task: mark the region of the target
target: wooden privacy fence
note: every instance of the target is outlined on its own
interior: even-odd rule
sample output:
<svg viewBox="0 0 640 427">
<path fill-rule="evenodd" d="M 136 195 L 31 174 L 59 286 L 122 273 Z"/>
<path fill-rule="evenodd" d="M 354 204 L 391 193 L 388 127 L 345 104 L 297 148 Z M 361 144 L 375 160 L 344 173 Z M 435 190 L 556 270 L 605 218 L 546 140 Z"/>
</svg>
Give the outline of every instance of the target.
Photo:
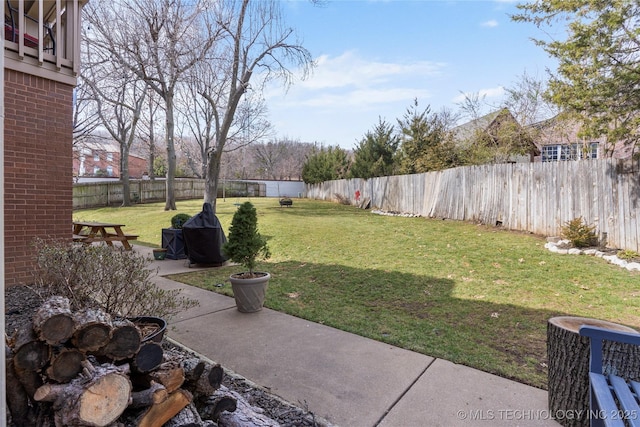
<svg viewBox="0 0 640 427">
<path fill-rule="evenodd" d="M 123 203 L 123 184 L 119 181 L 111 182 L 79 183 L 73 184 L 73 209 L 79 209 L 104 206 L 114 206 Z M 130 198 L 133 203 L 147 203 L 164 201 L 166 197 L 166 180 L 130 180 Z M 227 181 L 224 185 L 224 194 L 228 197 L 266 197 L 266 185 L 255 182 Z M 175 196 L 177 200 L 186 200 L 203 198 L 205 186 L 204 179 L 187 179 L 181 178 L 174 181 Z M 218 198 L 223 196 L 223 185 L 219 185 Z"/>
<path fill-rule="evenodd" d="M 640 252 L 640 161 L 608 159 L 541 163 L 521 163 L 462 167 L 420 174 L 361 179 L 338 180 L 305 186 L 305 198 L 336 201 L 348 199 L 355 205 L 355 192 L 360 191 L 360 199 L 371 199 L 371 207 L 382 210 L 416 214 L 422 216 L 476 222 L 489 225 L 497 225 L 513 230 L 521 230 L 547 236 L 559 236 L 562 226 L 571 219 L 582 217 L 587 224 L 594 225 L 601 239 L 605 239 L 607 246 Z"/>
</svg>

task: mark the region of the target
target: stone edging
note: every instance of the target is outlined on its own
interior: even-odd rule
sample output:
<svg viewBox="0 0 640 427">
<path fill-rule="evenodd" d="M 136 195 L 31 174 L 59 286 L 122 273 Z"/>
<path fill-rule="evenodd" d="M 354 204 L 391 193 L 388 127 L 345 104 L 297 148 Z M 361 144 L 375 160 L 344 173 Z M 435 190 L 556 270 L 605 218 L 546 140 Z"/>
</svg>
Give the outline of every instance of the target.
<svg viewBox="0 0 640 427">
<path fill-rule="evenodd" d="M 597 249 L 591 248 L 586 249 L 572 248 L 565 248 L 559 246 L 565 246 L 571 243 L 567 240 L 550 241 L 545 244 L 545 248 L 552 252 L 560 254 L 585 255 L 589 255 L 599 257 L 604 259 L 610 263 L 626 269 L 630 271 L 640 271 L 640 262 L 629 262 L 619 258 L 614 254 L 608 254 Z"/>
</svg>

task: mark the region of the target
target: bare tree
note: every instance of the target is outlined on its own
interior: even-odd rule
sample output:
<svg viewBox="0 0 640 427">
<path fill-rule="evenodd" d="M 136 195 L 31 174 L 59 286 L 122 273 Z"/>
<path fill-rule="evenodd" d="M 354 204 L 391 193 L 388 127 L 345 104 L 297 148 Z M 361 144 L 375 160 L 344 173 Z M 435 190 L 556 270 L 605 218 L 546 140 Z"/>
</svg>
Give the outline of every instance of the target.
<svg viewBox="0 0 640 427">
<path fill-rule="evenodd" d="M 311 54 L 295 40 L 291 40 L 294 36 L 293 29 L 283 27 L 279 1 L 271 0 L 253 1 L 244 0 L 240 1 L 223 1 L 213 4 L 210 11 L 225 36 L 215 47 L 215 51 L 209 57 L 208 65 L 218 80 L 218 84 L 213 84 L 200 93 L 211 104 L 217 115 L 215 137 L 215 144 L 208 149 L 207 156 L 204 201 L 213 204 L 214 212 L 220 173 L 221 157 L 229 138 L 241 100 L 246 94 L 249 88 L 252 76 L 261 72 L 259 87 L 270 79 L 281 79 L 286 84 L 290 83 L 293 75 L 292 66 L 300 67 L 304 78 L 313 65 Z M 248 129 L 240 124 L 237 129 Z M 251 121 L 251 113 L 246 118 Z"/>
<path fill-rule="evenodd" d="M 164 121 L 163 116 L 164 112 L 162 102 L 157 93 L 148 88 L 146 97 L 147 101 L 146 106 L 141 116 L 138 128 L 138 138 L 144 147 L 147 154 L 148 169 L 148 175 L 151 180 L 155 180 L 154 166 L 158 148 L 158 144 L 164 137 Z"/>
<path fill-rule="evenodd" d="M 271 141 L 267 143 L 256 145 L 252 150 L 258 176 L 268 179 L 278 179 L 281 174 L 281 166 L 287 154 L 287 144 L 283 141 Z"/>
<path fill-rule="evenodd" d="M 509 109 L 521 126 L 528 126 L 537 123 L 555 116 L 559 111 L 557 107 L 546 99 L 545 93 L 547 90 L 546 81 L 539 79 L 524 72 L 510 87 L 505 88 L 505 92 L 506 96 L 502 102 L 501 106 Z"/>
<path fill-rule="evenodd" d="M 78 84 L 74 90 L 73 117 L 73 145 L 75 150 L 80 151 L 85 140 L 91 136 L 100 122 L 95 106 L 92 93 L 89 88 L 80 75 Z"/>
<path fill-rule="evenodd" d="M 89 39 L 82 71 L 83 80 L 90 89 L 96 106 L 96 111 L 102 125 L 119 145 L 120 149 L 120 179 L 123 184 L 123 206 L 130 206 L 130 192 L 129 169 L 128 163 L 130 150 L 136 137 L 136 128 L 141 115 L 142 108 L 145 103 L 146 85 L 129 70 L 125 68 L 114 70 L 113 64 L 109 59 L 109 52 L 102 50 L 100 46 L 94 46 Z"/>
<path fill-rule="evenodd" d="M 190 77 L 178 93 L 176 106 L 184 118 L 184 122 L 189 130 L 198 148 L 198 156 L 201 171 L 200 176 L 204 177 L 206 172 L 208 153 L 214 145 L 217 138 L 216 132 L 220 130 L 221 114 L 224 110 L 226 100 L 224 91 L 219 89 L 219 85 L 225 82 L 217 76 L 219 72 L 224 74 L 225 70 L 214 70 L 211 63 L 202 63 L 193 68 Z M 243 101 L 238 107 L 227 136 L 227 141 L 234 144 L 226 146 L 225 151 L 237 150 L 254 142 L 259 141 L 271 134 L 271 126 L 266 117 L 267 109 L 264 101 L 256 92 L 249 89 Z M 212 103 L 204 97 L 201 93 L 210 94 L 211 98 L 216 97 L 216 102 Z M 188 146 L 190 153 L 194 154 L 193 147 Z M 195 159 L 190 157 L 190 161 L 195 163 Z M 214 108 L 214 104 L 219 106 L 218 110 Z"/>
<path fill-rule="evenodd" d="M 165 210 L 175 210 L 174 180 L 176 171 L 174 99 L 177 88 L 189 69 L 203 59 L 217 38 L 215 32 L 218 27 L 204 21 L 210 15 L 203 13 L 203 7 L 210 2 L 203 0 L 118 0 L 109 2 L 91 2 L 84 9 L 87 21 L 95 33 L 93 43 L 99 43 L 111 52 L 112 60 L 119 66 L 130 70 L 164 100 L 166 141 L 167 151 L 166 196 Z"/>
</svg>

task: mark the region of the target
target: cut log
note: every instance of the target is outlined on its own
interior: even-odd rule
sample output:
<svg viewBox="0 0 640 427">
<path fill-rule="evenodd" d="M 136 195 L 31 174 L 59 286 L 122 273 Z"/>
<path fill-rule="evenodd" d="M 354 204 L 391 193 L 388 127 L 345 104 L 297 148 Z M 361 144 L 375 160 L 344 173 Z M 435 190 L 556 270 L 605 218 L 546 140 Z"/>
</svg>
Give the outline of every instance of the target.
<svg viewBox="0 0 640 427">
<path fill-rule="evenodd" d="M 589 338 L 580 336 L 579 329 L 581 325 L 590 325 L 619 331 L 636 332 L 632 329 L 622 325 L 595 319 L 576 317 L 563 316 L 549 319 L 547 326 L 548 384 L 548 401 L 550 414 L 584 414 L 584 416 L 564 417 L 555 420 L 566 427 L 589 426 L 589 395 Z M 630 379 L 637 379 L 640 374 L 637 368 L 640 364 L 640 347 L 605 341 L 603 345 L 603 363 L 606 373 L 612 373 Z"/>
<path fill-rule="evenodd" d="M 129 370 L 128 365 L 116 366 L 107 364 L 94 366 L 87 360 L 83 364 L 83 373 L 71 382 L 67 384 L 45 384 L 37 390 L 34 397 L 36 401 L 52 402 L 57 426 L 83 425 L 100 426 L 106 426 L 116 421 L 124 411 L 130 402 L 131 384 L 127 375 Z"/>
<path fill-rule="evenodd" d="M 222 367 L 218 364 L 212 364 L 196 358 L 183 359 L 181 363 L 185 374 L 185 382 L 184 387 L 193 393 L 195 399 L 206 398 L 219 388 L 222 382 L 224 371 Z"/>
<path fill-rule="evenodd" d="M 17 369 L 27 371 L 40 371 L 48 362 L 50 353 L 50 349 L 48 345 L 38 339 L 33 329 L 32 324 L 25 324 L 16 331 L 11 342 L 14 354 L 13 360 Z"/>
<path fill-rule="evenodd" d="M 50 366 L 47 368 L 46 373 L 47 377 L 52 380 L 61 383 L 67 383 L 77 376 L 82 370 L 82 362 L 86 360 L 85 355 L 77 349 L 73 348 L 54 348 Z"/>
<path fill-rule="evenodd" d="M 263 414 L 264 411 L 260 408 L 253 406 L 237 392 L 230 390 L 223 386 L 214 393 L 213 398 L 231 397 L 236 400 L 236 409 L 232 412 L 226 410 L 219 413 L 216 421 L 220 427 L 278 427 L 279 423 L 268 417 Z"/>
<path fill-rule="evenodd" d="M 6 391 L 7 407 L 11 415 L 12 419 L 14 425 L 24 426 L 35 425 L 35 415 L 31 409 L 29 401 L 29 397 L 16 374 L 13 363 L 13 354 L 10 348 L 5 343 L 5 358 L 6 380 Z"/>
<path fill-rule="evenodd" d="M 194 390 L 194 394 L 198 395 L 198 397 L 202 396 L 206 397 L 214 393 L 221 385 L 224 373 L 222 367 L 218 364 L 213 365 L 211 364 L 207 364 L 202 375 L 195 384 Z"/>
<path fill-rule="evenodd" d="M 170 394 L 182 387 L 185 379 L 183 368 L 176 362 L 164 362 L 154 371 L 150 372 L 147 376 L 150 381 L 154 381 L 164 385 L 164 386 Z"/>
<path fill-rule="evenodd" d="M 154 382 L 152 382 L 149 388 L 139 391 L 132 393 L 132 402 L 130 407 L 135 408 L 139 408 L 151 406 L 162 402 L 167 399 L 168 395 L 165 387 L 161 384 Z"/>
<path fill-rule="evenodd" d="M 170 394 L 167 399 L 160 403 L 151 406 L 139 419 L 137 423 L 137 427 L 161 427 L 188 405 L 192 402 L 192 395 L 186 390 L 179 389 Z"/>
<path fill-rule="evenodd" d="M 75 318 L 71 312 L 69 300 L 67 298 L 59 296 L 53 296 L 48 299 L 36 312 L 33 318 L 33 327 L 38 337 L 43 341 L 51 345 L 58 345 L 64 343 L 72 336 L 75 329 Z"/>
<path fill-rule="evenodd" d="M 38 372 L 29 370 L 24 370 L 15 364 L 15 356 L 14 359 L 14 371 L 16 376 L 22 385 L 25 391 L 31 399 L 33 397 L 36 391 L 43 383 L 42 375 Z"/>
<path fill-rule="evenodd" d="M 165 427 L 217 427 L 215 422 L 207 420 L 202 420 L 198 411 L 198 410 L 192 402 L 183 409 L 175 416 L 168 421 L 164 426 Z"/>
<path fill-rule="evenodd" d="M 113 328 L 111 338 L 108 344 L 99 350 L 99 353 L 115 361 L 118 361 L 132 358 L 139 350 L 141 342 L 141 333 L 134 323 L 125 319 L 113 321 Z"/>
<path fill-rule="evenodd" d="M 208 397 L 206 401 L 201 404 L 201 415 L 203 419 L 210 419 L 208 420 L 218 421 L 220 414 L 225 411 L 230 412 L 234 412 L 237 407 L 237 402 L 235 398 L 227 395 L 219 393 Z"/>
<path fill-rule="evenodd" d="M 185 378 L 185 382 L 190 383 L 195 383 L 202 375 L 206 366 L 205 362 L 198 358 L 182 358 L 181 365 L 184 371 Z M 178 356 L 177 360 L 181 360 L 180 356 Z"/>
<path fill-rule="evenodd" d="M 75 314 L 76 320 L 76 328 L 73 334 L 72 341 L 73 345 L 79 350 L 83 352 L 94 352 L 105 346 L 110 342 L 113 324 L 112 326 L 111 316 L 103 311 L 98 309 L 85 309 Z"/>
<path fill-rule="evenodd" d="M 138 372 L 143 373 L 149 372 L 157 368 L 162 364 L 163 358 L 163 350 L 160 344 L 150 341 L 142 344 L 132 360 L 132 368 Z"/>
</svg>

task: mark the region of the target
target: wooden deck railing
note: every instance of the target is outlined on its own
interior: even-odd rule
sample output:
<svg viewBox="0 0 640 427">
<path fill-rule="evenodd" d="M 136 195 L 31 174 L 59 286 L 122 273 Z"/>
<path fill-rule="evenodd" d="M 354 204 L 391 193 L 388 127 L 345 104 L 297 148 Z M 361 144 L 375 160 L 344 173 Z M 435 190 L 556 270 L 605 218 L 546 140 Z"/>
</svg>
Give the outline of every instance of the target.
<svg viewBox="0 0 640 427">
<path fill-rule="evenodd" d="M 82 6 L 89 0 L 5 0 L 4 8 L 5 12 L 5 67 L 11 69 L 74 85 L 79 71 L 80 61 L 80 42 L 81 14 Z"/>
</svg>

